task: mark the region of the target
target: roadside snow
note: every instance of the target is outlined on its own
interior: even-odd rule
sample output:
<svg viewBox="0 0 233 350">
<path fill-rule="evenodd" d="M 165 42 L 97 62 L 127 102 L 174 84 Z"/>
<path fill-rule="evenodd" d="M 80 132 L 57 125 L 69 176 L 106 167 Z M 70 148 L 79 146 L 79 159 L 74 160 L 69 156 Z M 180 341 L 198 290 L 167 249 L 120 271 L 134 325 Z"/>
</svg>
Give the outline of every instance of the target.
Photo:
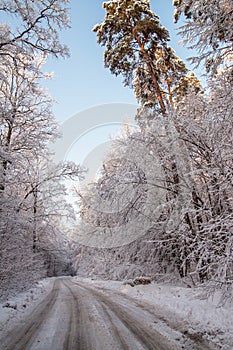
<svg viewBox="0 0 233 350">
<path fill-rule="evenodd" d="M 132 287 L 121 282 L 94 280 L 76 277 L 77 281 L 83 282 L 108 290 L 120 292 L 136 299 L 147 303 L 153 306 L 158 316 L 162 318 L 171 326 L 187 335 L 193 339 L 206 339 L 212 345 L 213 349 L 229 350 L 233 350 L 233 303 L 228 303 L 220 307 L 220 295 L 216 295 L 211 297 L 207 297 L 203 288 L 191 288 L 179 287 L 165 284 L 153 283 L 146 285 L 139 285 Z"/>
<path fill-rule="evenodd" d="M 101 288 L 106 294 L 117 293 L 122 293 L 127 297 L 131 297 L 135 299 L 153 312 L 159 318 L 163 321 L 163 329 L 166 324 L 171 328 L 182 333 L 190 338 L 197 341 L 204 339 L 211 345 L 211 349 L 233 350 L 233 303 L 229 303 L 219 307 L 220 294 L 213 297 L 206 297 L 203 288 L 188 288 L 158 283 L 153 283 L 146 285 L 137 285 L 133 287 L 122 282 L 95 280 L 85 278 L 73 277 L 74 281 L 82 282 L 95 288 Z M 52 290 L 54 278 L 49 278 L 41 281 L 32 289 L 13 298 L 9 299 L 0 305 L 0 338 L 13 329 L 14 325 L 27 317 L 31 312 L 46 296 Z"/>
<path fill-rule="evenodd" d="M 32 310 L 51 290 L 53 286 L 53 278 L 48 278 L 38 282 L 34 287 L 27 291 L 20 293 L 16 296 L 8 299 L 2 303 L 0 303 L 0 338 L 6 333 L 8 332 L 25 317 L 30 314 Z"/>
</svg>

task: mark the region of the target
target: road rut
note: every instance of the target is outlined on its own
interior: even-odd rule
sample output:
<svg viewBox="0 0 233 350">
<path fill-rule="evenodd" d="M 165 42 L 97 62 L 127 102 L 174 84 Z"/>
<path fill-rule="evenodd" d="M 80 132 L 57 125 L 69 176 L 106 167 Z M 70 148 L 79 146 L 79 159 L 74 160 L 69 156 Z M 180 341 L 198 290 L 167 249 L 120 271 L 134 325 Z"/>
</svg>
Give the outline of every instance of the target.
<svg viewBox="0 0 233 350">
<path fill-rule="evenodd" d="M 3 350 L 179 350 L 183 349 L 188 350 L 199 350 L 208 349 L 194 343 L 183 335 L 163 324 L 162 320 L 157 319 L 156 315 L 139 304 L 135 301 L 125 298 L 118 293 L 107 294 L 97 288 L 76 282 L 71 278 L 59 278 L 54 281 L 54 287 L 44 300 L 42 300 L 26 319 L 22 323 L 18 325 L 0 340 L 0 349 Z"/>
</svg>

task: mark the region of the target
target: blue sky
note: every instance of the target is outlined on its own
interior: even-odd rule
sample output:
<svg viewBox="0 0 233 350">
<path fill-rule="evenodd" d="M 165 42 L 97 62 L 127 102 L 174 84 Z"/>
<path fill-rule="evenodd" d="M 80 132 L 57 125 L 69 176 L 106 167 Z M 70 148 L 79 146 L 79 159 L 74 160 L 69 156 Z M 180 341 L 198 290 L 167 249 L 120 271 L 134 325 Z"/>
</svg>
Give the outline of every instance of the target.
<svg viewBox="0 0 233 350">
<path fill-rule="evenodd" d="M 46 82 L 46 87 L 52 96 L 57 102 L 54 107 L 54 113 L 57 120 L 63 122 L 76 113 L 96 105 L 115 102 L 126 103 L 136 103 L 132 90 L 123 86 L 121 78 L 113 76 L 108 70 L 104 68 L 103 59 L 103 53 L 104 49 L 97 44 L 96 34 L 91 31 L 95 24 L 102 22 L 105 15 L 101 0 L 71 0 L 70 8 L 71 22 L 72 29 L 63 32 L 61 36 L 62 41 L 70 47 L 71 57 L 65 60 L 49 59 L 45 69 L 48 71 L 54 71 L 55 77 L 52 81 Z M 179 26 L 173 24 L 173 8 L 171 0 L 151 0 L 151 7 L 154 12 L 160 16 L 161 23 L 170 31 L 171 41 L 170 45 L 176 50 L 177 55 L 184 60 L 191 55 L 190 51 L 177 44 L 180 39 L 176 34 L 176 30 Z"/>
</svg>

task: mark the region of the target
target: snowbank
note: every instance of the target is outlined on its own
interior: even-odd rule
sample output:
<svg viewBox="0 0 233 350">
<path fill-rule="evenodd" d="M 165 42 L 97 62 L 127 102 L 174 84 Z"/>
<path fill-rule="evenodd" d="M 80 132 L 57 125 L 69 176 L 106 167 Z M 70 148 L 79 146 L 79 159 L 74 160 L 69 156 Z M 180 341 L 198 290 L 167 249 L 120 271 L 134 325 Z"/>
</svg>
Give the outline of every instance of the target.
<svg viewBox="0 0 233 350">
<path fill-rule="evenodd" d="M 32 310 L 41 300 L 43 298 L 50 292 L 53 286 L 53 278 L 47 278 L 36 283 L 34 287 L 27 291 L 20 293 L 16 296 L 8 299 L 0 304 L 0 338 L 12 328 L 14 327 L 14 325 L 19 323 L 21 319 L 29 315 Z"/>
</svg>

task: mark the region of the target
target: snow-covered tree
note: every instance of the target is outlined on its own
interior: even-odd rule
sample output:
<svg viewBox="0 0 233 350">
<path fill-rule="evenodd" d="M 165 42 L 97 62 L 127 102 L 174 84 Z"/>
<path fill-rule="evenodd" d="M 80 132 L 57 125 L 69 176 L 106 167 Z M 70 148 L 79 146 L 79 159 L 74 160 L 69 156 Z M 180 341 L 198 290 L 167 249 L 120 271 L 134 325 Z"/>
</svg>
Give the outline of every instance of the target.
<svg viewBox="0 0 233 350">
<path fill-rule="evenodd" d="M 68 48 L 60 43 L 59 36 L 59 31 L 64 28 L 65 29 L 69 27 L 68 6 L 70 0 L 2 0 L 0 3 L 0 11 L 4 22 L 1 23 L 0 30 L 0 50 L 1 56 L 6 56 L 12 59 L 19 58 L 18 54 L 27 55 L 33 59 L 36 53 L 52 54 L 57 57 L 60 56 L 66 56 L 68 53 Z"/>
<path fill-rule="evenodd" d="M 224 286 L 225 297 L 232 296 L 233 280 L 233 250 L 232 229 L 233 225 L 232 142 L 232 70 L 223 65 L 208 80 L 209 87 L 205 92 L 194 73 L 187 74 L 184 66 L 167 46 L 168 37 L 164 29 L 158 32 L 159 24 L 150 12 L 149 1 L 112 1 L 104 4 L 106 11 L 105 22 L 95 27 L 100 43 L 106 46 L 105 63 L 115 75 L 123 74 L 126 85 L 134 84 L 135 93 L 143 106 L 138 112 L 139 129 L 121 137 L 114 142 L 98 179 L 80 194 L 81 221 L 76 234 L 80 235 L 76 251 L 75 266 L 80 273 L 96 274 L 106 278 L 131 278 L 140 275 L 147 274 L 154 278 L 159 278 L 167 274 L 171 278 L 181 278 L 189 284 L 206 283 L 215 289 Z M 227 50 L 232 51 L 232 29 L 229 25 L 233 7 L 229 1 L 216 2 L 192 1 L 175 1 L 179 16 L 184 13 L 189 20 L 185 29 L 188 37 L 198 41 L 198 48 L 204 51 L 200 58 L 213 59 L 213 70 L 224 59 L 226 64 Z M 152 76 L 156 71 L 160 75 L 156 77 L 164 107 L 158 102 L 160 111 L 150 107 L 159 100 Z M 222 37 L 218 26 L 225 21 L 226 32 Z M 172 60 L 165 61 L 165 54 L 171 52 Z M 156 43 L 153 47 L 153 57 L 150 49 L 154 39 Z M 218 47 L 213 43 L 218 40 Z M 218 7 L 220 15 L 216 16 Z"/>
<path fill-rule="evenodd" d="M 232 21 L 233 23 L 233 5 L 231 0 L 212 0 L 207 2 L 206 0 L 174 0 L 173 4 L 175 7 L 175 12 L 174 14 L 175 22 L 177 22 L 182 14 L 188 19 L 187 23 L 180 28 L 180 32 L 185 39 L 185 42 L 189 47 L 194 48 L 199 51 L 200 56 L 192 59 L 194 63 L 199 64 L 203 59 L 208 71 L 211 70 L 215 71 L 218 66 L 224 62 L 232 66 L 233 36 Z"/>
<path fill-rule="evenodd" d="M 47 75 L 41 73 L 41 68 L 44 62 L 44 57 L 38 57 L 34 59 L 34 67 L 33 71 L 26 69 L 28 58 L 23 56 L 19 61 L 8 61 L 6 65 L 1 64 L 1 71 L 4 77 L 0 82 L 1 86 L 0 99 L 1 137 L 0 141 L 1 147 L 1 190 L 3 190 L 5 185 L 5 173 L 11 164 L 16 168 L 15 163 L 22 164 L 31 158 L 33 153 L 39 155 L 45 150 L 47 144 L 53 140 L 57 135 L 57 128 L 51 112 L 52 101 L 39 84 L 41 80 L 47 78 Z M 24 166 L 23 164 L 20 171 L 24 172 Z"/>
<path fill-rule="evenodd" d="M 98 43 L 106 47 L 104 58 L 105 65 L 115 75 L 123 75 L 125 85 L 134 87 L 136 96 L 142 104 L 157 104 L 163 115 L 165 115 L 167 110 L 167 102 L 171 103 L 172 95 L 171 88 L 187 71 L 183 62 L 175 55 L 173 50 L 167 45 L 169 41 L 169 34 L 166 28 L 162 26 L 157 15 L 152 12 L 150 8 L 150 1 L 140 0 L 127 0 L 119 1 L 116 0 L 102 3 L 106 11 L 106 16 L 103 22 L 95 26 L 93 30 L 97 35 L 98 39 Z"/>
<path fill-rule="evenodd" d="M 232 81 L 228 71 L 220 73 L 210 82 L 209 93 L 205 95 L 202 90 L 189 89 L 182 95 L 170 117 L 171 123 L 158 116 L 147 125 L 141 124 L 141 129 L 115 141 L 111 152 L 98 181 L 91 186 L 87 192 L 81 193 L 82 222 L 78 229 L 85 239 L 77 241 L 85 245 L 77 247 L 76 267 L 85 273 L 84 261 L 87 263 L 86 271 L 107 277 L 122 278 L 134 277 L 138 273 L 147 273 L 157 279 L 158 270 L 164 274 L 173 271 L 178 273 L 174 275 L 191 279 L 188 283 L 204 282 L 215 283 L 215 287 L 219 285 L 225 285 L 228 291 L 232 283 L 232 183 L 231 179 L 232 175 Z M 114 215 L 106 210 L 106 202 L 108 210 L 116 203 L 115 209 L 123 209 L 120 205 L 124 204 L 124 210 L 115 210 Z M 95 247 L 95 239 L 97 247 L 110 247 L 103 250 L 83 247 L 88 244 Z M 174 178 L 174 161 L 177 166 L 178 179 Z M 98 241 L 99 236 L 105 237 L 103 241 Z M 105 244 L 108 238 L 113 245 Z M 127 244 L 119 248 L 120 242 Z M 124 237 L 130 237 L 131 242 Z M 138 166 L 133 169 L 132 164 Z"/>
<path fill-rule="evenodd" d="M 0 118 L 1 122 L 0 133 L 0 242 L 0 282 L 1 286 L 0 297 L 6 297 L 10 290 L 15 291 L 28 287 L 33 281 L 46 275 L 48 267 L 47 260 L 52 256 L 63 256 L 59 261 L 61 265 L 66 260 L 61 252 L 61 246 L 66 240 L 61 238 L 63 233 L 58 217 L 70 217 L 74 214 L 65 199 L 66 191 L 63 180 L 70 178 L 77 178 L 81 175 L 80 167 L 72 163 L 52 164 L 48 145 L 58 137 L 57 124 L 52 113 L 52 99 L 41 86 L 41 82 L 52 75 L 42 72 L 42 68 L 48 55 L 61 56 L 66 56 L 68 52 L 66 47 L 59 43 L 59 30 L 68 27 L 67 7 L 68 1 L 27 1 L 0 1 L 0 11 L 3 15 L 4 21 L 0 27 Z"/>
<path fill-rule="evenodd" d="M 7 289 L 14 289 L 28 286 L 33 280 L 46 275 L 44 260 L 45 256 L 42 249 L 40 239 L 41 233 L 49 235 L 55 230 L 56 223 L 55 217 L 63 215 L 69 216 L 71 211 L 64 199 L 65 189 L 61 181 L 67 178 L 77 178 L 81 173 L 79 166 L 72 163 L 67 163 L 52 165 L 48 148 L 48 144 L 57 137 L 57 127 L 51 111 L 51 99 L 40 86 L 40 80 L 49 76 L 40 72 L 44 61 L 43 57 L 36 57 L 33 70 L 27 70 L 28 57 L 21 56 L 20 60 L 9 60 L 8 65 L 1 67 L 4 78 L 1 82 L 0 107 L 1 128 L 0 145 L 0 173 L 1 177 L 0 188 L 1 194 L 0 207 L 1 221 L 0 234 L 1 245 L 0 252 L 1 256 L 0 277 L 3 295 L 6 295 Z"/>
<path fill-rule="evenodd" d="M 189 94 L 189 93 L 193 92 L 196 94 L 202 90 L 202 87 L 200 81 L 197 77 L 194 72 L 191 72 L 185 76 L 181 77 L 181 78 L 178 83 L 175 87 L 173 91 L 174 97 L 174 103 L 176 107 L 178 103 L 179 103 L 181 99 L 185 97 L 185 95 Z"/>
<path fill-rule="evenodd" d="M 154 57 L 152 58 L 154 70 L 156 70 L 156 75 L 160 86 L 163 99 L 167 109 L 172 106 L 173 106 L 176 89 L 178 84 L 181 85 L 183 81 L 182 79 L 186 77 L 187 69 L 185 65 L 181 59 L 175 55 L 174 51 L 170 47 L 166 47 L 166 49 L 162 48 L 158 48 L 154 53 Z M 156 106 L 157 102 L 157 98 L 154 92 L 154 88 L 152 82 L 151 74 L 145 66 L 141 65 L 136 69 L 135 74 L 135 78 L 133 84 L 135 96 L 140 104 L 144 107 L 152 107 Z"/>
<path fill-rule="evenodd" d="M 232 183 L 230 179 L 232 175 L 232 111 L 232 78 L 228 71 L 223 71 L 210 81 L 210 92 L 208 96 L 189 94 L 180 104 L 177 112 L 180 137 L 185 143 L 190 155 L 190 159 L 192 166 L 193 177 L 195 181 L 197 198 L 193 198 L 195 209 L 192 213 L 194 216 L 197 224 L 200 241 L 196 240 L 196 245 L 192 247 L 193 254 L 197 256 L 201 256 L 198 267 L 205 278 L 213 276 L 223 265 L 218 265 L 217 261 L 222 260 L 229 255 L 223 252 L 229 251 L 228 245 L 231 244 L 232 210 Z M 232 274 L 229 261 L 224 267 L 228 272 L 223 275 L 219 274 L 216 280 L 221 280 Z M 195 253 L 196 249 L 201 251 L 201 254 Z"/>
</svg>

